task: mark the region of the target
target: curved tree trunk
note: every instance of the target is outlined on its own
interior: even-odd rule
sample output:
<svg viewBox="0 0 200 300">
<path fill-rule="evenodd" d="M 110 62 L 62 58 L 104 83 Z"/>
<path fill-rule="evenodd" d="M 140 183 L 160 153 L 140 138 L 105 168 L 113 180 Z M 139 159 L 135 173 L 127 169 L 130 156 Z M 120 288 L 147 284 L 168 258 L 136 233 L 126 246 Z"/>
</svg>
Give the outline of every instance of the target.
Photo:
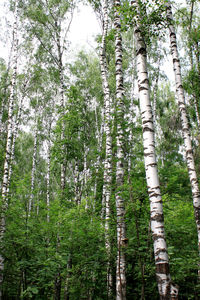
<svg viewBox="0 0 200 300">
<path fill-rule="evenodd" d="M 167 12 L 167 16 L 169 24 L 170 39 L 171 51 L 173 62 L 174 73 L 175 75 L 176 91 L 178 102 L 179 110 L 181 118 L 182 129 L 186 154 L 186 158 L 189 176 L 192 191 L 193 201 L 194 212 L 196 223 L 198 237 L 198 241 L 199 253 L 200 255 L 200 192 L 199 188 L 197 175 L 196 173 L 193 153 L 191 140 L 190 135 L 188 120 L 186 109 L 184 92 L 182 84 L 181 71 L 179 56 L 177 46 L 176 35 L 174 26 L 172 25 L 173 19 L 172 10 L 170 1 L 168 1 L 166 5 Z M 198 274 L 200 279 L 200 265 L 199 267 Z"/>
<path fill-rule="evenodd" d="M 154 129 L 151 102 L 150 104 L 149 86 L 149 82 L 147 70 L 146 55 L 146 47 L 139 24 L 139 18 L 140 14 L 138 0 L 132 0 L 131 2 L 136 12 L 136 22 L 134 32 L 136 43 L 137 70 L 138 76 L 138 84 L 142 122 L 143 134 L 144 158 L 145 164 L 146 178 L 150 203 L 150 214 L 151 228 L 153 240 L 156 269 L 156 274 L 160 299 L 166 300 L 169 299 L 177 299 L 178 295 L 178 289 L 172 285 L 169 269 L 169 263 L 164 227 L 164 219 L 162 201 L 160 190 L 160 185 L 158 175 L 157 164 L 155 152 Z"/>
<path fill-rule="evenodd" d="M 124 164 L 123 141 L 123 133 L 122 124 L 124 116 L 124 105 L 123 101 L 124 95 L 123 76 L 122 61 L 122 48 L 121 25 L 120 14 L 119 10 L 120 6 L 120 0 L 114 0 L 114 18 L 115 40 L 115 57 L 116 79 L 116 115 L 117 127 L 116 138 L 117 154 L 116 177 L 116 183 L 117 187 L 116 196 L 117 226 L 117 251 L 116 274 L 116 300 L 126 300 L 126 265 L 124 249 L 126 242 L 125 213 L 124 200 L 122 194 L 122 189 L 124 182 Z"/>
</svg>

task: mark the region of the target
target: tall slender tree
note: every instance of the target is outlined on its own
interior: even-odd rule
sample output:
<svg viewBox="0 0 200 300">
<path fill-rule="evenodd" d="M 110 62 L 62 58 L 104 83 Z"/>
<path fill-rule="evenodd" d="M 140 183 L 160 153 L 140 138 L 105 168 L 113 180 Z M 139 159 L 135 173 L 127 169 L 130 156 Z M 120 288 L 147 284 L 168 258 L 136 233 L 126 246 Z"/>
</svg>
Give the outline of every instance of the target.
<svg viewBox="0 0 200 300">
<path fill-rule="evenodd" d="M 110 258 L 111 256 L 111 249 L 109 232 L 110 212 L 111 187 L 112 177 L 112 150 L 111 127 L 111 119 L 110 104 L 111 106 L 110 91 L 108 81 L 108 70 L 106 54 L 106 40 L 108 29 L 109 22 L 108 13 L 108 1 L 104 0 L 102 5 L 103 13 L 103 31 L 101 48 L 100 59 L 101 74 L 103 87 L 104 99 L 104 128 L 106 139 L 106 144 L 104 166 L 104 180 L 102 198 L 102 213 L 105 209 L 105 234 L 106 246 L 108 257 L 107 279 L 108 291 L 108 297 L 110 297 L 112 286 L 113 284 L 112 279 Z M 104 219 L 104 212 L 102 216 Z"/>
<path fill-rule="evenodd" d="M 123 134 L 124 105 L 124 85 L 123 81 L 122 52 L 122 38 L 121 31 L 120 6 L 120 0 L 114 0 L 114 18 L 115 40 L 115 61 L 116 83 L 116 141 L 117 153 L 116 176 L 116 181 L 117 189 L 115 197 L 116 197 L 117 226 L 117 250 L 116 273 L 116 300 L 126 300 L 126 264 L 124 247 L 126 246 L 127 241 L 126 237 L 125 218 L 125 206 L 123 197 L 122 192 L 124 181 L 124 162 L 123 141 L 124 143 Z"/>
<path fill-rule="evenodd" d="M 196 175 L 195 165 L 192 146 L 190 134 L 188 118 L 186 109 L 184 91 L 182 83 L 181 68 L 178 50 L 176 36 L 175 28 L 173 24 L 173 18 L 171 4 L 168 0 L 166 4 L 168 23 L 169 27 L 170 39 L 171 53 L 173 61 L 173 65 L 175 77 L 176 88 L 176 92 L 178 103 L 179 111 L 181 119 L 182 129 L 184 141 L 184 144 L 186 152 L 186 158 L 189 176 L 192 191 L 194 212 L 197 230 L 198 238 L 198 243 L 199 253 L 200 255 L 200 192 L 198 182 L 197 173 Z M 200 277 L 200 266 L 198 271 L 199 279 Z"/>
<path fill-rule="evenodd" d="M 13 114 L 15 95 L 16 81 L 17 75 L 17 71 L 18 55 L 17 57 L 18 43 L 17 33 L 18 25 L 18 17 L 17 2 L 16 2 L 14 14 L 13 35 L 13 72 L 11 82 L 11 91 L 9 100 L 8 117 L 7 133 L 6 150 L 5 157 L 3 174 L 2 189 L 2 200 L 0 222 L 0 243 L 2 248 L 2 242 L 5 234 L 6 228 L 6 216 L 5 216 L 8 206 L 8 194 L 9 172 L 10 163 L 12 147 L 13 127 L 12 128 L 13 120 Z M 2 299 L 2 286 L 3 280 L 4 262 L 4 258 L 1 252 L 0 257 L 0 299 Z"/>
<path fill-rule="evenodd" d="M 155 262 L 156 266 L 156 274 L 160 299 L 177 299 L 178 295 L 178 290 L 172 283 L 169 270 L 169 260 L 167 250 L 166 240 L 164 228 L 164 220 L 163 209 L 158 172 L 155 152 L 154 129 L 152 109 L 150 101 L 149 86 L 146 57 L 147 56 L 146 47 L 140 24 L 140 10 L 139 1 L 135 0 L 132 0 L 131 3 L 135 12 L 136 17 L 134 27 L 134 34 L 136 42 L 137 71 L 138 77 L 138 85 L 143 132 L 143 139 L 144 155 L 146 178 L 150 203 L 150 216 L 152 236 L 153 238 Z"/>
</svg>

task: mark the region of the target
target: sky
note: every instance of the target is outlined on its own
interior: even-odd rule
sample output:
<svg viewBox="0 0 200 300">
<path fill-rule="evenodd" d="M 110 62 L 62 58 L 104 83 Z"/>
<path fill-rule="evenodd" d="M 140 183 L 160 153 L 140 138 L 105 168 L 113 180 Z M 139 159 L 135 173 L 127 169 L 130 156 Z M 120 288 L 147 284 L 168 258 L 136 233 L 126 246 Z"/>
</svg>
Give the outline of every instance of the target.
<svg viewBox="0 0 200 300">
<path fill-rule="evenodd" d="M 74 16 L 70 30 L 69 36 L 69 40 L 70 40 L 72 44 L 71 47 L 74 49 L 81 49 L 82 47 L 89 48 L 89 49 L 95 47 L 95 35 L 99 34 L 101 32 L 99 24 L 95 15 L 91 7 L 82 5 L 79 6 L 79 11 L 76 10 Z"/>
<path fill-rule="evenodd" d="M 73 19 L 68 36 L 68 40 L 70 41 L 69 56 L 67 57 L 73 59 L 76 54 L 79 51 L 84 48 L 90 51 L 94 50 L 96 46 L 95 40 L 95 36 L 101 33 L 101 29 L 96 16 L 93 10 L 90 6 L 86 6 L 80 3 L 79 8 L 75 10 Z M 10 51 L 10 43 L 7 35 L 4 32 L 3 41 L 2 38 L 2 34 L 5 30 L 6 17 L 12 20 L 12 16 L 8 14 L 8 10 L 4 7 L 8 0 L 0 0 L 0 56 L 7 60 L 8 60 L 8 56 Z M 169 78 L 173 79 L 173 70 L 172 65 L 170 61 L 166 61 L 161 68 L 166 72 Z"/>
<path fill-rule="evenodd" d="M 95 36 L 101 32 L 100 26 L 97 20 L 97 18 L 92 8 L 91 7 L 80 4 L 78 9 L 75 10 L 72 22 L 68 36 L 68 40 L 70 41 L 70 46 L 71 52 L 75 53 L 83 48 L 91 50 L 95 47 Z M 8 35 L 4 33 L 6 25 L 6 18 L 12 20 L 12 14 L 9 14 L 5 6 L 7 0 L 0 0 L 0 32 L 1 30 L 0 39 L 0 56 L 7 60 L 8 60 L 8 56 L 10 48 L 10 43 Z"/>
</svg>

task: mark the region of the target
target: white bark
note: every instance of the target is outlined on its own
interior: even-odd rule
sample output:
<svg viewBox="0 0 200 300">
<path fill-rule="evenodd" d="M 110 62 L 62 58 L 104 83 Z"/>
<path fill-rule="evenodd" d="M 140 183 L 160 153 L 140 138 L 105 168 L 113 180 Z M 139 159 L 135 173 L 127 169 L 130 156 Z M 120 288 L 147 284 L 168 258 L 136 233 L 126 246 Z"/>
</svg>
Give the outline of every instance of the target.
<svg viewBox="0 0 200 300">
<path fill-rule="evenodd" d="M 47 206 L 47 223 L 49 223 L 50 219 L 49 213 L 50 205 L 50 171 L 51 155 L 51 120 L 52 122 L 51 117 L 49 121 L 48 137 L 47 146 L 48 144 L 47 155 L 47 196 L 46 200 Z"/>
<path fill-rule="evenodd" d="M 111 129 L 111 125 L 110 106 L 111 102 L 110 97 L 110 93 L 108 81 L 108 68 L 106 58 L 106 40 L 108 28 L 109 21 L 108 16 L 108 0 L 103 0 L 103 29 L 101 49 L 100 58 L 100 62 L 102 82 L 103 87 L 104 99 L 104 128 L 106 139 L 106 144 L 104 166 L 104 180 L 102 198 L 102 220 L 105 213 L 105 237 L 106 249 L 108 257 L 107 274 L 107 286 L 108 298 L 110 297 L 113 283 L 110 263 L 111 247 L 109 237 L 109 231 L 110 209 L 111 188 L 112 174 L 112 148 Z"/>
<path fill-rule="evenodd" d="M 200 115 L 199 114 L 197 100 L 195 95 L 194 97 L 194 106 L 196 115 L 197 125 L 199 131 L 200 133 Z"/>
<path fill-rule="evenodd" d="M 64 87 L 63 60 L 63 50 L 61 46 L 61 39 L 60 32 L 60 28 L 56 22 L 56 40 L 58 59 L 59 77 L 60 83 L 59 81 L 60 86 L 59 87 L 60 97 L 61 117 L 61 142 L 63 142 L 64 138 L 64 125 L 63 120 L 64 114 L 65 100 L 64 93 L 65 89 Z M 62 147 L 63 162 L 62 160 L 61 165 L 61 188 L 63 194 L 65 188 L 66 182 L 66 162 L 64 158 L 64 144 Z"/>
<path fill-rule="evenodd" d="M 120 0 L 114 0 L 114 18 L 115 40 L 115 57 L 116 79 L 116 108 L 117 130 L 116 134 L 117 152 L 116 178 L 116 182 L 118 191 L 116 193 L 116 200 L 117 222 L 117 263 L 116 270 L 116 300 L 126 300 L 126 290 L 125 257 L 124 248 L 126 244 L 125 214 L 124 201 L 121 190 L 124 182 L 124 171 L 123 162 L 124 158 L 123 147 L 123 132 L 122 125 L 124 114 L 123 108 L 124 106 L 123 100 L 124 94 L 123 80 L 122 59 L 122 48 L 121 25 L 120 14 L 119 10 L 120 6 Z"/>
<path fill-rule="evenodd" d="M 189 129 L 188 119 L 186 109 L 184 92 L 182 84 L 181 72 L 180 61 L 177 46 L 176 35 L 174 26 L 172 25 L 173 21 L 172 10 L 170 0 L 166 4 L 167 14 L 169 25 L 170 39 L 172 59 L 173 59 L 173 65 L 175 77 L 176 88 L 176 92 L 181 120 L 183 136 L 184 140 L 184 144 L 186 152 L 186 158 L 189 176 L 192 191 L 193 201 L 194 212 L 196 223 L 198 238 L 198 243 L 199 253 L 200 255 L 200 194 L 197 175 L 196 173 L 193 153 L 192 146 Z M 200 276 L 200 268 L 198 271 Z"/>
<path fill-rule="evenodd" d="M 9 102 L 8 115 L 7 139 L 6 144 L 6 151 L 4 165 L 3 173 L 2 188 L 2 204 L 1 208 L 0 233 L 0 246 L 2 249 L 2 243 L 6 229 L 6 225 L 5 214 L 7 210 L 8 206 L 8 197 L 7 192 L 9 180 L 9 169 L 11 156 L 12 144 L 13 129 L 12 127 L 13 111 L 15 95 L 16 82 L 17 72 L 17 50 L 18 46 L 17 33 L 17 22 L 18 24 L 17 15 L 17 6 L 15 9 L 15 20 L 13 26 L 13 62 L 14 62 L 12 78 L 11 83 L 11 90 Z M 4 263 L 4 259 L 2 255 L 0 255 L 0 300 L 2 297 L 2 289 L 3 277 Z"/>
<path fill-rule="evenodd" d="M 81 203 L 81 193 L 82 195 L 81 186 L 80 180 L 79 176 L 80 178 L 79 174 L 80 176 L 78 165 L 78 163 L 75 164 L 74 174 L 74 178 L 75 192 L 75 203 L 76 201 L 77 205 L 80 205 Z"/>
<path fill-rule="evenodd" d="M 152 236 L 153 238 L 155 262 L 156 266 L 156 274 L 160 299 L 176 299 L 176 295 L 178 294 L 178 289 L 172 285 L 169 269 L 169 261 L 167 251 L 167 247 L 165 238 L 164 223 L 162 200 L 160 190 L 160 185 L 158 176 L 157 163 L 155 153 L 154 128 L 151 103 L 150 104 L 149 86 L 149 82 L 147 70 L 146 55 L 146 47 L 140 27 L 139 18 L 140 14 L 138 0 L 132 0 L 131 2 L 136 12 L 136 21 L 134 25 L 134 32 L 136 43 L 137 70 L 138 76 L 138 84 L 140 103 L 141 116 L 142 120 L 143 136 L 144 158 L 145 164 L 146 178 L 150 203 L 150 215 Z"/>
<path fill-rule="evenodd" d="M 33 207 L 34 193 L 35 180 L 36 164 L 37 147 L 38 130 L 38 125 L 36 122 L 36 126 L 34 136 L 34 144 L 33 155 L 32 164 L 31 181 L 31 191 L 28 206 L 28 215 L 30 218 L 31 211 Z"/>
<path fill-rule="evenodd" d="M 8 177 L 7 194 L 9 194 L 10 183 L 12 172 L 12 164 L 14 160 L 15 152 L 16 139 L 18 134 L 19 125 L 21 117 L 23 104 L 24 96 L 25 96 L 24 94 L 20 101 L 19 106 L 19 108 L 16 121 L 14 125 L 13 136 L 12 145 L 10 161 Z"/>
</svg>

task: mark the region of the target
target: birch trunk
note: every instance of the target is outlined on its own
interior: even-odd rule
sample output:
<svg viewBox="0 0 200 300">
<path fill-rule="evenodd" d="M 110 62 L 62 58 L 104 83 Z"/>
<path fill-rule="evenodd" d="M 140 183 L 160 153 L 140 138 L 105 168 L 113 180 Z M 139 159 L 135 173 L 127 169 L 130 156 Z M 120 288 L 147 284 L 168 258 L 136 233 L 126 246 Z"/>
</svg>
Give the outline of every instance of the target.
<svg viewBox="0 0 200 300">
<path fill-rule="evenodd" d="M 191 34 L 192 28 L 193 19 L 194 7 L 194 1 L 191 2 L 190 18 L 188 31 L 189 49 L 189 53 L 190 63 L 191 71 L 192 71 L 194 66 L 193 55 L 193 47 L 194 49 L 192 38 L 191 39 L 192 32 Z M 200 132 L 200 118 L 198 106 L 198 97 L 195 92 L 193 95 L 194 104 L 193 102 L 192 105 L 194 105 L 196 117 L 198 131 Z M 193 82 L 191 82 L 193 89 L 194 87 Z"/>
<path fill-rule="evenodd" d="M 75 193 L 75 203 L 78 205 L 82 204 L 81 203 L 81 195 L 82 193 L 80 185 L 81 185 L 80 182 L 80 174 L 78 166 L 78 162 L 75 163 L 74 173 L 74 177 Z"/>
<path fill-rule="evenodd" d="M 14 64 L 12 77 L 11 84 L 11 90 L 9 102 L 8 115 L 7 139 L 6 144 L 6 151 L 4 165 L 3 173 L 2 188 L 2 203 L 1 208 L 0 231 L 0 248 L 2 251 L 2 243 L 6 229 L 6 224 L 5 215 L 7 210 L 8 204 L 8 197 L 7 193 L 9 178 L 9 169 L 11 156 L 12 144 L 13 129 L 12 126 L 13 112 L 15 95 L 16 81 L 17 73 L 17 50 L 18 46 L 17 33 L 17 22 L 18 24 L 17 15 L 17 5 L 16 3 L 15 14 L 15 20 L 13 26 L 13 45 L 14 59 L 13 57 Z M 0 299 L 2 299 L 2 286 L 3 280 L 4 262 L 4 258 L 1 253 L 0 258 Z"/>
<path fill-rule="evenodd" d="M 192 146 L 189 129 L 188 119 L 186 109 L 184 92 L 182 84 L 181 71 L 180 63 L 177 45 L 175 29 L 173 25 L 173 18 L 171 4 L 169 0 L 166 4 L 168 22 L 169 22 L 170 41 L 172 58 L 173 60 L 173 65 L 175 77 L 176 88 L 176 92 L 181 120 L 183 136 L 184 140 L 184 144 L 186 152 L 186 158 L 189 176 L 192 191 L 193 201 L 194 212 L 197 230 L 198 237 L 198 241 L 199 255 L 200 253 L 200 193 L 198 184 L 198 180 L 195 168 L 194 158 L 193 153 Z M 200 277 L 200 267 L 198 271 L 199 279 Z"/>
<path fill-rule="evenodd" d="M 33 155 L 32 164 L 31 181 L 31 192 L 28 205 L 28 217 L 30 217 L 31 211 L 33 207 L 34 191 L 35 180 L 36 164 L 37 147 L 38 130 L 38 127 L 36 123 L 36 126 L 34 136 L 34 144 Z"/>
<path fill-rule="evenodd" d="M 111 102 L 110 97 L 110 93 L 108 81 L 108 70 L 106 58 L 106 39 L 108 28 L 109 21 L 108 18 L 108 0 L 103 0 L 103 31 L 100 58 L 101 75 L 102 79 L 104 98 L 104 129 L 106 137 L 106 143 L 104 167 L 104 177 L 102 207 L 102 218 L 104 218 L 104 210 L 105 212 L 105 244 L 108 257 L 107 274 L 107 286 L 108 298 L 110 298 L 113 284 L 111 269 L 110 259 L 111 253 L 111 247 L 109 237 L 109 231 L 110 209 L 111 186 L 112 176 L 112 165 L 111 167 L 112 159 L 112 150 L 111 127 L 110 106 Z"/>
<path fill-rule="evenodd" d="M 56 40 L 58 55 L 58 63 L 60 82 L 60 106 L 62 111 L 61 112 L 61 117 L 63 120 L 64 114 L 64 109 L 65 105 L 64 96 L 64 85 L 63 66 L 63 53 L 61 47 L 60 27 L 60 26 L 59 27 L 56 22 Z M 63 194 L 66 184 L 66 163 L 64 158 L 63 156 L 63 161 L 61 164 L 61 188 Z M 61 121 L 61 142 L 63 142 L 64 138 L 64 124 L 62 119 Z M 62 146 L 62 151 L 64 156 L 64 146 Z"/>
<path fill-rule="evenodd" d="M 51 154 L 51 118 L 49 121 L 48 138 L 48 142 L 47 159 L 47 196 L 46 200 L 47 204 L 47 223 L 49 223 L 50 219 L 49 213 L 50 205 L 50 170 Z"/>
<path fill-rule="evenodd" d="M 56 40 L 57 46 L 59 75 L 60 83 L 60 93 L 61 119 L 61 142 L 63 142 L 65 137 L 64 130 L 64 119 L 63 121 L 64 113 L 65 102 L 64 95 L 64 85 L 63 64 L 63 51 L 61 47 L 61 34 L 60 36 L 61 30 L 60 26 L 56 21 Z M 61 163 L 61 179 L 60 177 L 61 183 L 61 192 L 63 198 L 66 184 L 66 161 L 64 157 L 64 152 L 65 148 L 63 144 L 62 147 L 63 160 Z M 55 279 L 55 283 L 54 287 L 55 287 L 54 299 L 56 300 L 60 300 L 61 292 L 62 280 L 61 276 L 60 271 L 60 269 Z M 60 245 L 59 238 L 60 240 L 59 234 L 58 232 L 57 246 L 59 250 Z"/>
<path fill-rule="evenodd" d="M 123 108 L 124 104 L 123 102 L 124 94 L 123 78 L 122 61 L 122 46 L 121 27 L 121 23 L 119 10 L 120 6 L 120 0 L 114 0 L 114 18 L 115 40 L 115 57 L 116 79 L 116 108 L 117 130 L 116 134 L 117 154 L 116 177 L 116 183 L 117 187 L 116 198 L 117 224 L 117 251 L 116 274 L 116 300 L 126 300 L 126 275 L 125 273 L 126 265 L 124 249 L 126 243 L 125 214 L 124 201 L 121 190 L 123 186 L 124 180 L 124 169 L 123 162 L 124 164 L 123 142 L 123 132 L 122 125 L 124 114 Z"/>
<path fill-rule="evenodd" d="M 24 95 L 21 99 L 19 106 L 19 110 L 18 112 L 17 119 L 14 126 L 13 137 L 11 153 L 10 162 L 9 168 L 8 179 L 7 194 L 9 194 L 10 183 L 12 172 L 12 164 L 14 159 L 15 153 L 15 148 L 16 140 L 18 133 L 19 125 L 21 117 L 23 103 L 24 97 Z"/>
<path fill-rule="evenodd" d="M 138 0 L 132 0 L 131 3 L 136 13 L 136 19 L 134 32 L 136 43 L 137 72 L 138 74 L 138 84 L 140 104 L 141 116 L 142 120 L 143 136 L 144 158 L 147 184 L 150 203 L 150 216 L 152 236 L 153 237 L 154 253 L 156 269 L 156 274 L 160 299 L 177 299 L 178 295 L 178 289 L 172 284 L 169 269 L 169 261 L 165 236 L 164 225 L 164 219 L 162 201 L 160 190 L 160 185 L 158 176 L 157 163 L 155 153 L 154 128 L 151 104 L 150 102 L 149 87 L 149 82 L 147 70 L 146 55 L 147 57 L 146 47 L 140 27 L 139 20 L 140 14 Z"/>
<path fill-rule="evenodd" d="M 198 104 L 196 95 L 192 96 L 194 97 L 194 102 L 195 112 L 196 114 L 197 126 L 200 133 L 200 117 L 198 109 Z"/>
</svg>

